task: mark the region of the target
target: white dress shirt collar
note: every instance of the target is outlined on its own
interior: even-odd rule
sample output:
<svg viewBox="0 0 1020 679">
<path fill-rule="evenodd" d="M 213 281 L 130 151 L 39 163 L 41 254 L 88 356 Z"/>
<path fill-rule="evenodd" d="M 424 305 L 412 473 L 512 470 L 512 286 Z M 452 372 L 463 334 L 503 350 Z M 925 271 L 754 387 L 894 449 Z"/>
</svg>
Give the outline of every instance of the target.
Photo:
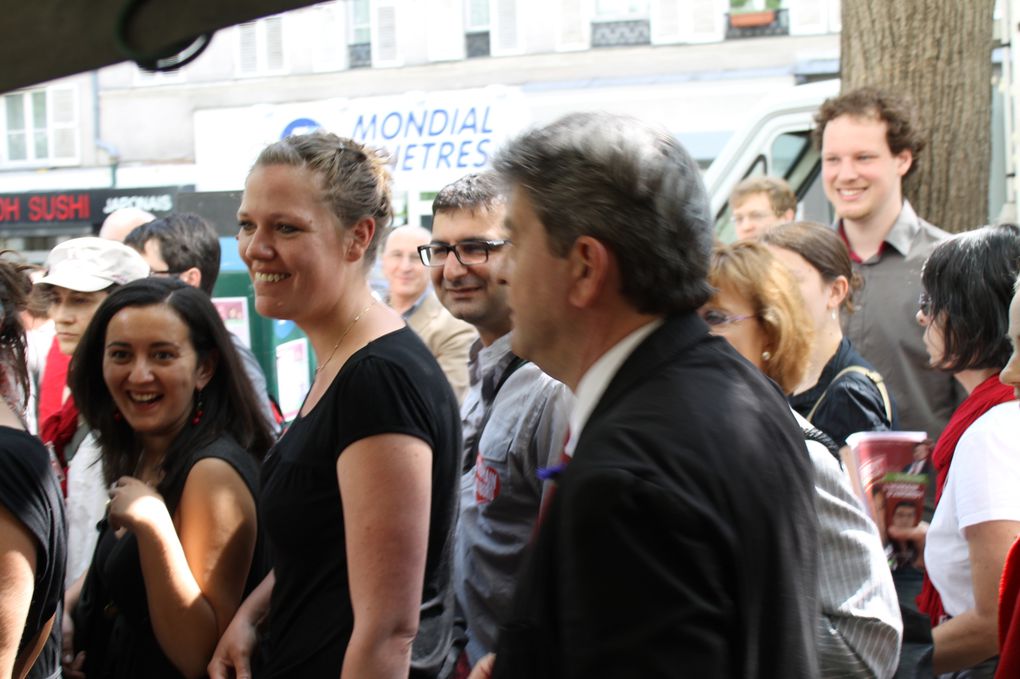
<svg viewBox="0 0 1020 679">
<path fill-rule="evenodd" d="M 609 384 L 624 362 L 644 339 L 663 324 L 664 320 L 660 318 L 643 325 L 626 336 L 596 360 L 579 381 L 575 393 L 575 404 L 569 420 L 569 437 L 565 445 L 565 453 L 572 457 L 578 440 L 591 413 L 602 397 Z"/>
</svg>

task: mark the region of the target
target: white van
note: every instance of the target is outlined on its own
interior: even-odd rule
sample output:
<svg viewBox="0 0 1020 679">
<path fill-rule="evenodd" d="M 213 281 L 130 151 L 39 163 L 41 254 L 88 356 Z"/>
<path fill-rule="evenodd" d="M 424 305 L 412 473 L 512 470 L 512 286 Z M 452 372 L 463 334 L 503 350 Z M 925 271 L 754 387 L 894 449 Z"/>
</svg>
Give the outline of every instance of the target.
<svg viewBox="0 0 1020 679">
<path fill-rule="evenodd" d="M 748 112 L 746 124 L 735 132 L 705 173 L 704 180 L 711 199 L 711 208 L 715 219 L 717 236 L 726 243 L 734 238 L 728 203 L 729 195 L 736 184 L 748 176 L 768 175 L 782 177 L 790 183 L 798 197 L 798 218 L 828 223 L 832 221 L 832 211 L 824 195 L 820 179 L 820 154 L 811 141 L 813 117 L 824 100 L 839 94 L 839 80 L 827 80 L 778 90 L 764 99 Z"/>
</svg>

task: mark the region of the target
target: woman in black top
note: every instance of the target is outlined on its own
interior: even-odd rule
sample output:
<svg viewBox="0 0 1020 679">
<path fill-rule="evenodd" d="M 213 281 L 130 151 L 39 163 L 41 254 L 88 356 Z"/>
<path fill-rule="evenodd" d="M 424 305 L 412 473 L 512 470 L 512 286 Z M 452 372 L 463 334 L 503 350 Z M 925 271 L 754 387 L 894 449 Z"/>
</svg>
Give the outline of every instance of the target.
<svg viewBox="0 0 1020 679">
<path fill-rule="evenodd" d="M 46 450 L 37 439 L 25 432 L 24 411 L 29 385 L 25 355 L 25 337 L 19 314 L 24 309 L 32 284 L 19 266 L 0 259 L 0 621 L 0 676 L 20 678 L 25 676 L 39 655 L 54 623 L 59 602 L 63 595 L 66 537 L 61 491 Z M 49 653 L 40 658 L 39 676 L 55 676 L 60 672 L 56 653 Z"/>
<path fill-rule="evenodd" d="M 69 595 L 66 609 L 73 616 L 74 647 L 79 654 L 64 676 L 75 677 L 82 668 L 88 678 L 201 677 L 219 638 L 246 593 L 245 580 L 260 578 L 255 497 L 259 462 L 272 441 L 252 389 L 218 313 L 205 294 L 176 280 L 149 278 L 132 283 L 113 292 L 98 309 L 72 358 L 69 385 L 87 423 L 98 432 L 105 478 L 111 485 L 107 516 L 78 600 Z"/>
<path fill-rule="evenodd" d="M 239 214 L 239 252 L 251 272 L 259 314 L 295 321 L 307 334 L 319 364 L 301 412 L 272 452 L 264 469 L 262 517 L 274 561 L 274 571 L 241 606 L 208 668 L 213 679 L 245 674 L 254 653 L 257 623 L 265 618 L 264 662 L 254 664 L 255 677 L 436 677 L 451 646 L 453 601 L 450 577 L 452 534 L 455 519 L 460 430 L 456 398 L 433 356 L 397 313 L 375 300 L 365 278 L 391 217 L 389 178 L 384 157 L 374 150 L 335 135 L 319 132 L 287 138 L 264 149 L 248 177 Z"/>
<path fill-rule="evenodd" d="M 798 282 L 807 311 L 813 323 L 813 338 L 807 370 L 789 398 L 791 407 L 842 446 L 847 436 L 858 431 L 879 431 L 894 428 L 894 405 L 881 377 L 869 362 L 858 354 L 843 335 L 839 315 L 841 311 L 853 313 L 852 294 L 860 285 L 860 277 L 854 272 L 847 248 L 834 231 L 822 225 L 808 222 L 798 222 L 775 226 L 761 237 L 775 257 L 784 263 Z"/>
</svg>

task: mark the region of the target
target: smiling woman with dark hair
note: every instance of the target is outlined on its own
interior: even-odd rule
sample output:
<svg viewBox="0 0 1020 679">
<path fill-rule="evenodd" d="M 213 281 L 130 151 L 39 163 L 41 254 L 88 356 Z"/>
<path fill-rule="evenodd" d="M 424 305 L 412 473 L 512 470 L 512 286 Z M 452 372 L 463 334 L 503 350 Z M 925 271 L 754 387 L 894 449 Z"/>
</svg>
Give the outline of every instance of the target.
<svg viewBox="0 0 1020 679">
<path fill-rule="evenodd" d="M 923 329 L 932 368 L 950 372 L 968 393 L 938 440 L 932 457 L 936 470 L 936 508 L 930 527 L 923 523 L 915 530 L 892 536 L 924 542 L 925 584 L 917 603 L 933 623 L 933 665 L 936 673 L 969 670 L 969 677 L 992 676 L 997 650 L 997 590 L 1006 554 L 1020 529 L 1020 409 L 1016 407 L 1014 390 L 999 381 L 998 375 L 1009 359 L 1008 312 L 1020 261 L 1020 227 L 1010 224 L 987 227 L 962 234 L 938 245 L 927 260 L 922 277 L 923 291 L 917 318 Z"/>
<path fill-rule="evenodd" d="M 85 652 L 65 667 L 65 676 L 74 677 L 81 668 L 88 677 L 201 677 L 218 640 L 247 590 L 246 580 L 257 582 L 264 573 L 257 545 L 256 492 L 259 463 L 272 441 L 223 323 L 205 293 L 172 279 L 145 279 L 117 289 L 100 305 L 72 358 L 69 384 L 85 419 L 97 433 L 111 502 L 79 599 L 69 592 L 66 609 L 75 623 L 64 628 L 74 633 L 74 649 Z"/>
</svg>

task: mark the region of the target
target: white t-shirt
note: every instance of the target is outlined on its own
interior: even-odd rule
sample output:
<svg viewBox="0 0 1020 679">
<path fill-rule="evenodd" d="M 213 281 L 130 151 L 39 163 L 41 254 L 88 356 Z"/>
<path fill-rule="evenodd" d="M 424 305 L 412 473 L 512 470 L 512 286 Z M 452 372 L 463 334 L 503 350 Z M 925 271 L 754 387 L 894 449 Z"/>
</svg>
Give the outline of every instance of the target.
<svg viewBox="0 0 1020 679">
<path fill-rule="evenodd" d="M 954 617 L 975 607 L 968 544 L 964 535 L 964 529 L 980 523 L 997 520 L 1020 521 L 1020 402 L 1011 401 L 992 408 L 974 422 L 964 433 L 957 444 L 944 489 L 927 534 L 924 560 L 928 575 L 941 597 L 946 613 Z"/>
<path fill-rule="evenodd" d="M 65 583 L 69 587 L 90 565 L 98 537 L 97 523 L 104 517 L 108 498 L 101 457 L 101 450 L 91 431 L 85 436 L 68 466 L 67 477 L 66 517 L 68 530 L 67 543 L 67 565 Z"/>
</svg>

